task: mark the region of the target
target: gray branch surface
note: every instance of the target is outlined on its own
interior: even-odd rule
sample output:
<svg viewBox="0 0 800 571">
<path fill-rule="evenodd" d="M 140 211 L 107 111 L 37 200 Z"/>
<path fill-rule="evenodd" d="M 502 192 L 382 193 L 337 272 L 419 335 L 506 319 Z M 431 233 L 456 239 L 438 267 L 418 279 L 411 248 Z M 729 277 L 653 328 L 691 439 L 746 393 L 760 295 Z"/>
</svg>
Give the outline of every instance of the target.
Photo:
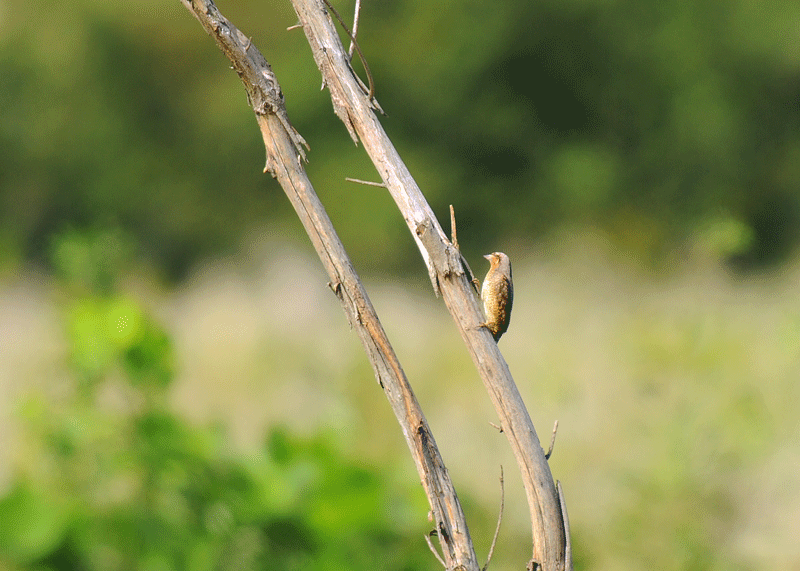
<svg viewBox="0 0 800 571">
<path fill-rule="evenodd" d="M 562 513 L 560 497 L 534 427 L 507 365 L 487 329 L 478 326 L 483 320 L 477 301 L 462 268 L 459 254 L 449 241 L 419 188 L 380 124 L 374 111 L 378 103 L 369 100 L 353 70 L 332 21 L 321 0 L 292 0 L 324 82 L 330 91 L 335 113 L 341 118 L 352 138 L 360 140 L 401 212 L 420 249 L 437 295 L 441 294 L 458 327 L 494 405 L 521 471 L 531 515 L 533 542 L 533 552 L 528 567 L 552 571 L 571 569 L 565 526 L 566 516 Z"/>
<path fill-rule="evenodd" d="M 301 164 L 304 141 L 291 125 L 287 117 L 279 84 L 266 60 L 243 34 L 221 14 L 211 0 L 180 0 L 200 22 L 230 60 L 245 86 L 263 136 L 267 155 L 266 169 L 278 180 L 294 207 L 331 279 L 330 287 L 340 300 L 351 326 L 357 331 L 377 377 L 401 426 L 430 503 L 433 520 L 448 569 L 480 571 L 463 512 L 448 473 L 426 420 L 367 294 Z"/>
</svg>

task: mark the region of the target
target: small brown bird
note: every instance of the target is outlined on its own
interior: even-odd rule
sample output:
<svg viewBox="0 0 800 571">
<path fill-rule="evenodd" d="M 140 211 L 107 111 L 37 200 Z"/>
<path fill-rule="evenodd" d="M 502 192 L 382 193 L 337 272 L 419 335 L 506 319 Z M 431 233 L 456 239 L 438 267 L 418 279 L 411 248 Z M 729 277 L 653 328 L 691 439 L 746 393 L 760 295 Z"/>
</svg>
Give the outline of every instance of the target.
<svg viewBox="0 0 800 571">
<path fill-rule="evenodd" d="M 481 296 L 486 321 L 480 325 L 488 328 L 497 342 L 506 331 L 509 326 L 513 300 L 513 290 L 512 271 L 510 261 L 507 255 L 501 252 L 496 252 L 483 256 L 490 261 L 490 268 L 484 280 L 481 290 Z"/>
</svg>

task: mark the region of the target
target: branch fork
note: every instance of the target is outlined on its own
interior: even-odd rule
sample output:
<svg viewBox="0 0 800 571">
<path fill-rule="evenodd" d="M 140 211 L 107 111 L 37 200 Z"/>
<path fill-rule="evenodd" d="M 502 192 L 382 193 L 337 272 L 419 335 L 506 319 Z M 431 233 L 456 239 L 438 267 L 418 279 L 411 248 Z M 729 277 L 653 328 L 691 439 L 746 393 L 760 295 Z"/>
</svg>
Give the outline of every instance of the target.
<svg viewBox="0 0 800 571">
<path fill-rule="evenodd" d="M 504 433 L 509 440 L 521 472 L 531 514 L 533 551 L 528 568 L 549 571 L 572 570 L 567 511 L 560 482 L 556 486 L 532 423 L 502 355 L 488 332 L 469 325 L 480 321 L 482 315 L 456 245 L 450 243 L 417 185 L 373 113 L 380 108 L 355 74 L 322 0 L 292 0 L 315 60 L 330 91 L 334 109 L 356 144 L 360 140 L 408 225 L 428 269 L 435 293 L 443 298 L 458 327 L 499 416 Z M 331 288 L 340 300 L 351 326 L 358 333 L 377 378 L 400 424 L 431 505 L 446 569 L 480 571 L 471 541 L 464 514 L 427 422 L 373 307 L 325 211 L 303 169 L 307 144 L 292 126 L 286 112 L 281 89 L 267 61 L 247 37 L 219 13 L 212 0 L 181 0 L 219 45 L 243 83 L 264 139 L 267 158 L 266 168 L 281 184 L 304 226 L 330 278 Z"/>
</svg>

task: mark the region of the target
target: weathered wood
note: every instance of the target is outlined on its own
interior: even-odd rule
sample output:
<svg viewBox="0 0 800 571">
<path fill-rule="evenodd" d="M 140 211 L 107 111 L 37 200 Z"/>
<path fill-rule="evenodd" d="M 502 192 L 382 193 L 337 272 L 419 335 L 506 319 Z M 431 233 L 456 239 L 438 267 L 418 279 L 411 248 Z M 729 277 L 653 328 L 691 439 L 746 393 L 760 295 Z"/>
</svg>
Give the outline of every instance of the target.
<svg viewBox="0 0 800 571">
<path fill-rule="evenodd" d="M 287 116 L 280 87 L 268 63 L 242 32 L 222 16 L 211 0 L 181 0 L 214 39 L 231 62 L 243 82 L 263 136 L 267 155 L 267 171 L 277 178 L 296 211 L 330 278 L 330 287 L 340 300 L 351 326 L 358 333 L 377 378 L 400 424 L 430 503 L 433 521 L 448 569 L 480 571 L 463 512 L 448 473 L 423 413 L 365 290 L 324 208 L 318 198 L 302 166 L 304 141 L 291 125 Z"/>
<path fill-rule="evenodd" d="M 335 113 L 340 117 L 354 141 L 360 140 L 404 218 L 420 250 L 436 293 L 442 295 L 446 305 L 458 327 L 498 414 L 522 475 L 531 516 L 533 543 L 533 551 L 529 567 L 552 571 L 571 569 L 565 534 L 565 519 L 551 472 L 530 417 L 504 359 L 487 329 L 478 326 L 483 320 L 477 301 L 463 272 L 458 253 L 449 241 L 419 188 L 380 124 L 374 110 L 378 107 L 356 76 L 333 24 L 321 0 L 291 0 L 305 33 L 315 61 L 330 92 Z"/>
</svg>

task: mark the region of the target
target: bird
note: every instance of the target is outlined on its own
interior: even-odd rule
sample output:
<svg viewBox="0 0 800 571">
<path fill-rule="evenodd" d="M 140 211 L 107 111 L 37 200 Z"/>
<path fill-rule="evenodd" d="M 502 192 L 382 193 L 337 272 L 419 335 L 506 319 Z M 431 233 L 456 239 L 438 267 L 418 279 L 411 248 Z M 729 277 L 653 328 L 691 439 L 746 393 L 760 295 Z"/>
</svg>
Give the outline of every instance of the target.
<svg viewBox="0 0 800 571">
<path fill-rule="evenodd" d="M 496 343 L 508 329 L 513 302 L 513 290 L 512 271 L 510 261 L 507 255 L 501 252 L 496 252 L 484 256 L 490 263 L 490 268 L 484 280 L 481 290 L 481 297 L 483 304 L 485 321 L 480 325 L 489 329 Z"/>
</svg>

